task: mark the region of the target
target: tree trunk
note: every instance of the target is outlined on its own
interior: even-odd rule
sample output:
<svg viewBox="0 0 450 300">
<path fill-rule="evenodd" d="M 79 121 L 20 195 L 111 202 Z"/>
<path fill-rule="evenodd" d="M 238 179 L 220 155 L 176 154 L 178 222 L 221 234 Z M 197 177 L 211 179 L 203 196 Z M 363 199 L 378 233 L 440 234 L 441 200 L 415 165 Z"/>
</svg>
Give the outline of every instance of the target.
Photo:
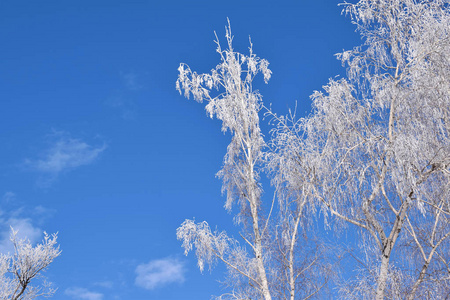
<svg viewBox="0 0 450 300">
<path fill-rule="evenodd" d="M 251 210 L 253 221 L 253 229 L 255 237 L 255 255 L 257 262 L 258 274 L 260 278 L 261 282 L 261 287 L 263 295 L 265 300 L 272 300 L 271 295 L 269 289 L 263 258 L 262 239 L 259 231 L 258 216 L 257 208 L 255 203 L 251 203 Z"/>
<path fill-rule="evenodd" d="M 406 217 L 406 213 L 409 207 L 409 203 L 413 194 L 412 190 L 402 205 L 398 213 L 390 234 L 384 244 L 384 248 L 382 251 L 382 259 L 379 276 L 377 282 L 376 300 L 383 300 L 387 283 L 389 263 L 391 253 L 402 228 Z"/>
<path fill-rule="evenodd" d="M 380 271 L 377 283 L 376 300 L 383 300 L 384 298 L 384 294 L 386 286 L 388 275 L 389 262 L 390 256 L 390 251 L 391 253 L 390 249 L 388 254 L 383 253 Z"/>
<path fill-rule="evenodd" d="M 257 263 L 258 274 L 260 278 L 261 282 L 261 289 L 265 300 L 272 300 L 270 292 L 263 259 L 263 254 L 262 239 L 259 227 L 258 204 L 259 200 L 256 194 L 257 185 L 254 174 L 254 169 L 252 153 L 249 146 L 247 149 L 247 155 L 249 171 L 249 178 L 247 182 L 247 186 L 249 193 L 249 198 L 248 200 L 250 205 L 252 218 L 253 231 L 255 239 L 255 245 L 254 250 Z"/>
</svg>

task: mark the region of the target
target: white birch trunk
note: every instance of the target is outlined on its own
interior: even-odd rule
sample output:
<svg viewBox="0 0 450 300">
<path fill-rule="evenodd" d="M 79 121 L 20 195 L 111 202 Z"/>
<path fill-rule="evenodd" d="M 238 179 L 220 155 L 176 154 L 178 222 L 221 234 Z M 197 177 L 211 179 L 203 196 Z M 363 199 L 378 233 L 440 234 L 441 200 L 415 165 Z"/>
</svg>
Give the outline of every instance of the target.
<svg viewBox="0 0 450 300">
<path fill-rule="evenodd" d="M 377 284 L 376 297 L 377 300 L 383 300 L 384 298 L 384 294 L 386 286 L 388 276 L 388 272 L 390 255 L 390 251 L 387 253 L 383 253 L 382 260 L 380 268 L 380 271 Z"/>
<path fill-rule="evenodd" d="M 265 300 L 272 300 L 271 296 L 264 263 L 263 256 L 263 252 L 262 239 L 259 227 L 258 204 L 259 200 L 257 196 L 257 191 L 255 191 L 257 184 L 254 175 L 254 167 L 251 147 L 247 147 L 247 159 L 249 167 L 249 179 L 247 184 L 249 193 L 249 202 L 251 210 L 253 230 L 254 236 L 254 246 L 255 256 L 257 263 L 258 274 L 260 278 L 261 290 Z M 249 142 L 247 145 L 251 145 Z"/>
</svg>

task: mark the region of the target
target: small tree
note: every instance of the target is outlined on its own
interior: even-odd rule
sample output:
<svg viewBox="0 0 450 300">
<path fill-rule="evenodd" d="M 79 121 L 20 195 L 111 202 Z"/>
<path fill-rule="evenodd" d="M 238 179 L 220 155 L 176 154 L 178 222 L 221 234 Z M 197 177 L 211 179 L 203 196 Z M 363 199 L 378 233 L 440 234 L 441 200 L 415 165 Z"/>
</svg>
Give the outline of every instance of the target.
<svg viewBox="0 0 450 300">
<path fill-rule="evenodd" d="M 34 286 L 30 284 L 40 277 L 42 278 L 42 273 L 55 258 L 59 256 L 61 252 L 56 242 L 57 238 L 56 233 L 50 236 L 44 232 L 44 240 L 39 244 L 33 247 L 28 239 L 17 239 L 17 232 L 11 228 L 11 239 L 15 250 L 14 255 L 6 254 L 0 254 L 0 299 L 7 300 L 34 299 L 38 297 L 51 297 L 56 290 L 50 287 L 52 285 L 44 280 L 39 286 Z"/>
</svg>

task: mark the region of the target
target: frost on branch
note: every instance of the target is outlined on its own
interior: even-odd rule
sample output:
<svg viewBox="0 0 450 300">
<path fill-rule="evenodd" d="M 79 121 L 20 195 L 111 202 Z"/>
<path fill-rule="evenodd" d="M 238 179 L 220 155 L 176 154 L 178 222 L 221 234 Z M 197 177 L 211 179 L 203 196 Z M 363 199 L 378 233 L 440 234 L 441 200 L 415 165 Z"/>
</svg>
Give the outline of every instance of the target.
<svg viewBox="0 0 450 300">
<path fill-rule="evenodd" d="M 219 258 L 230 268 L 253 282 L 249 288 L 254 290 L 258 297 L 267 300 L 271 300 L 269 285 L 265 263 L 266 255 L 266 250 L 263 244 L 265 229 L 261 228 L 260 213 L 261 209 L 261 190 L 259 182 L 259 171 L 262 161 L 262 149 L 265 145 L 259 125 L 259 118 L 258 114 L 262 106 L 261 95 L 252 88 L 252 82 L 255 76 L 261 72 L 266 83 L 271 75 L 267 61 L 257 57 L 253 53 L 251 41 L 248 56 L 235 52 L 232 47 L 232 40 L 230 25 L 226 28 L 226 34 L 228 49 L 223 51 L 217 38 L 217 51 L 221 58 L 221 63 L 208 74 L 199 74 L 192 72 L 188 66 L 181 64 L 179 70 L 179 75 L 176 85 L 177 89 L 187 97 L 192 93 L 197 102 L 207 101 L 206 110 L 211 117 L 215 117 L 222 121 L 222 132 L 231 131 L 232 139 L 224 159 L 224 165 L 217 175 L 223 179 L 222 192 L 226 192 L 227 197 L 225 208 L 230 211 L 236 201 L 240 207 L 240 212 L 236 220 L 245 224 L 243 236 L 247 244 L 252 248 L 256 267 L 258 271 L 256 278 L 251 274 L 247 274 L 247 267 L 253 264 L 233 266 L 233 258 L 242 257 L 243 249 L 239 247 L 231 247 L 224 252 L 232 261 L 228 261 L 220 254 Z M 210 258 L 211 252 L 200 251 L 200 267 L 202 268 L 204 253 L 206 258 Z M 198 243 L 196 247 L 202 247 L 203 243 Z M 210 250 L 213 248 L 201 248 Z"/>
<path fill-rule="evenodd" d="M 236 240 L 227 236 L 226 232 L 211 231 L 207 222 L 196 223 L 192 220 L 185 220 L 181 226 L 177 230 L 177 238 L 183 241 L 182 246 L 185 250 L 186 256 L 194 248 L 198 260 L 198 264 L 200 271 L 204 271 L 205 265 L 209 265 L 210 270 L 218 260 L 226 264 L 230 276 L 238 279 L 243 276 L 246 281 L 250 281 L 254 284 L 258 284 L 255 260 L 248 257 L 246 249 L 240 246 Z M 239 280 L 228 281 L 228 284 L 238 290 L 240 289 Z"/>
<path fill-rule="evenodd" d="M 233 50 L 231 33 L 229 25 L 226 31 L 228 48 L 223 51 L 217 39 L 217 51 L 220 55 L 221 63 L 208 74 L 198 74 L 182 63 L 179 68 L 179 75 L 176 85 L 178 91 L 188 97 L 192 95 L 197 102 L 207 101 L 206 110 L 211 118 L 215 117 L 222 121 L 222 131 L 231 133 L 232 139 L 227 149 L 223 167 L 217 175 L 223 179 L 222 192 L 226 192 L 227 198 L 225 208 L 230 211 L 235 203 L 240 209 L 234 221 L 241 227 L 242 246 L 223 232 L 212 231 L 206 222 L 198 223 L 187 219 L 177 231 L 178 239 L 182 240 L 185 253 L 195 249 L 201 271 L 207 263 L 210 267 L 220 260 L 228 267 L 228 277 L 224 283 L 230 288 L 229 292 L 222 295 L 217 299 L 284 299 L 308 299 L 319 294 L 330 278 L 330 265 L 323 264 L 324 251 L 314 251 L 320 248 L 318 243 L 310 243 L 312 247 L 301 245 L 308 235 L 302 227 L 306 203 L 301 192 L 294 195 L 286 190 L 286 195 L 277 187 L 269 212 L 264 211 L 261 198 L 262 190 L 259 176 L 261 171 L 267 168 L 267 161 L 264 153 L 268 148 L 264 142 L 259 123 L 259 113 L 263 106 L 261 95 L 252 88 L 252 82 L 257 73 L 262 73 L 265 83 L 270 79 L 271 72 L 268 68 L 268 62 L 255 56 L 250 42 L 249 55 L 240 54 Z M 279 207 L 275 204 L 278 197 Z"/>
<path fill-rule="evenodd" d="M 223 191 L 227 193 L 226 209 L 230 209 L 234 201 L 246 199 L 253 194 L 257 198 L 260 191 L 253 183 L 245 182 L 245 178 L 253 177 L 257 180 L 258 174 L 254 167 L 261 161 L 261 149 L 265 144 L 260 131 L 258 114 L 262 106 L 261 95 L 252 89 L 252 82 L 257 73 L 262 73 L 266 84 L 272 75 L 267 61 L 256 56 L 253 52 L 251 42 L 248 55 L 241 54 L 234 51 L 232 43 L 231 29 L 229 25 L 226 29 L 228 48 L 224 51 L 216 38 L 217 50 L 221 59 L 221 63 L 211 70 L 211 74 L 198 74 L 194 72 L 185 64 L 181 64 L 178 70 L 179 74 L 176 86 L 181 95 L 182 91 L 188 99 L 191 94 L 197 102 L 207 101 L 206 110 L 211 118 L 215 117 L 222 121 L 222 132 L 230 131 L 233 136 L 224 161 L 224 166 L 218 175 L 224 180 Z M 218 94 L 212 97 L 212 93 Z"/>
<path fill-rule="evenodd" d="M 56 290 L 51 288 L 51 284 L 43 280 L 42 273 L 55 258 L 59 256 L 61 252 L 57 243 L 57 234 L 49 235 L 44 232 L 44 240 L 39 244 L 33 247 L 28 239 L 17 239 L 17 232 L 11 228 L 11 241 L 14 245 L 15 252 L 14 255 L 6 254 L 0 254 L 0 299 L 5 300 L 33 299 L 39 297 L 49 297 L 53 295 Z M 42 284 L 35 286 L 30 283 L 40 278 Z"/>
<path fill-rule="evenodd" d="M 374 263 L 363 271 L 376 276 L 360 276 L 361 289 L 352 289 L 354 297 L 363 297 L 365 286 L 372 286 L 375 299 L 389 298 L 398 291 L 394 278 L 401 280 L 404 287 L 399 298 L 406 299 L 421 298 L 425 295 L 436 295 L 433 299 L 440 298 L 434 292 L 442 286 L 449 286 L 448 273 L 449 259 L 447 254 L 450 242 L 450 200 L 449 196 L 450 172 L 450 2 L 446 0 L 417 1 L 413 0 L 361 0 L 354 4 L 344 3 L 344 12 L 350 15 L 364 41 L 363 45 L 337 55 L 347 69 L 347 78 L 331 80 L 322 90 L 312 94 L 312 114 L 302 119 L 278 118 L 271 145 L 274 145 L 275 153 L 269 156 L 271 169 L 278 172 L 275 177 L 277 186 L 283 186 L 292 196 L 306 193 L 327 216 L 333 215 L 339 224 L 355 225 L 370 238 L 358 241 L 376 248 Z M 414 253 L 414 261 L 407 260 Z"/>
</svg>

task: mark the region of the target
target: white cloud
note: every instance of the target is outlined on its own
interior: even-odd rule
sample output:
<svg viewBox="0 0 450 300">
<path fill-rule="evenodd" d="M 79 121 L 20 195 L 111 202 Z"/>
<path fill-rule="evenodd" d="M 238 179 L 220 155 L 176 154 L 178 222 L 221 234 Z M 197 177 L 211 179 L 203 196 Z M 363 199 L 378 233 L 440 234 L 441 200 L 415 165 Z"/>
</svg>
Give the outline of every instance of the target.
<svg viewBox="0 0 450 300">
<path fill-rule="evenodd" d="M 103 294 L 101 293 L 90 291 L 85 288 L 74 287 L 70 288 L 67 288 L 64 293 L 68 296 L 72 297 L 73 299 L 84 300 L 102 300 L 103 298 Z"/>
<path fill-rule="evenodd" d="M 0 253 L 14 252 L 13 244 L 10 240 L 11 231 L 11 227 L 16 231 L 18 231 L 17 236 L 18 239 L 28 239 L 32 245 L 42 241 L 43 234 L 43 230 L 38 226 L 43 224 L 45 220 L 53 214 L 55 210 L 48 209 L 42 206 L 38 206 L 33 208 L 27 208 L 22 206 L 18 208 L 0 211 Z"/>
<path fill-rule="evenodd" d="M 9 238 L 11 233 L 10 228 L 11 227 L 16 231 L 18 231 L 17 238 L 20 239 L 28 239 L 33 244 L 37 243 L 41 239 L 43 231 L 39 228 L 33 225 L 31 219 L 27 218 L 13 217 L 6 219 L 0 219 L 0 229 L 1 227 L 0 236 L 0 253 L 13 253 L 14 251 L 13 245 Z"/>
<path fill-rule="evenodd" d="M 146 264 L 138 265 L 135 271 L 136 275 L 135 284 L 140 287 L 150 290 L 172 283 L 182 283 L 185 279 L 184 275 L 185 271 L 184 263 L 176 259 L 170 258 L 164 258 L 166 259 L 153 260 Z"/>
<path fill-rule="evenodd" d="M 96 160 L 101 153 L 106 149 L 106 145 L 98 146 L 92 146 L 79 139 L 71 138 L 69 134 L 62 132 L 57 132 L 51 135 L 51 142 L 49 148 L 45 150 L 40 159 L 27 159 L 24 164 L 34 170 L 46 175 L 40 179 L 40 183 L 45 186 L 51 184 L 58 176 L 62 172 L 72 170 L 81 166 L 89 164 Z"/>
<path fill-rule="evenodd" d="M 37 160 L 31 162 L 32 166 L 38 171 L 49 173 L 59 173 L 65 170 L 75 168 L 92 163 L 105 148 L 105 146 L 99 147 L 94 147 L 78 139 L 74 139 L 65 137 L 61 137 L 48 149 L 44 159 Z"/>
</svg>

